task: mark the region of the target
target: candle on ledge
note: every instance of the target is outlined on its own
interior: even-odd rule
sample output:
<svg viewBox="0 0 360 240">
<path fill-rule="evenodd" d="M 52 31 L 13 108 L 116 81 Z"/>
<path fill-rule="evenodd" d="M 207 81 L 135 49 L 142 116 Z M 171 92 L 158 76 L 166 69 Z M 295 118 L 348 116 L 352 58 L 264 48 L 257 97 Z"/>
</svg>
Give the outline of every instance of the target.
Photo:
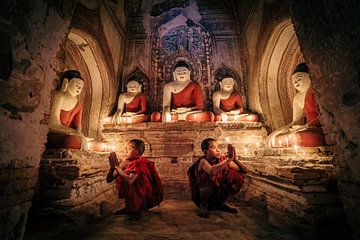
<svg viewBox="0 0 360 240">
<path fill-rule="evenodd" d="M 256 148 L 258 149 L 260 146 L 260 142 L 256 142 Z"/>
<path fill-rule="evenodd" d="M 244 156 L 247 156 L 248 149 L 246 148 L 244 148 Z"/>
<path fill-rule="evenodd" d="M 279 147 L 282 147 L 282 141 L 280 140 L 278 141 Z"/>
<path fill-rule="evenodd" d="M 286 147 L 289 147 L 289 138 L 287 136 L 285 142 L 286 140 Z"/>
<path fill-rule="evenodd" d="M 171 122 L 171 115 L 170 114 L 166 114 L 165 119 L 166 122 Z"/>
<path fill-rule="evenodd" d="M 293 147 L 295 151 L 296 154 L 298 154 L 299 145 L 298 147 L 298 145 L 294 145 Z"/>
<path fill-rule="evenodd" d="M 227 136 L 226 139 L 227 144 L 231 143 L 230 142 L 230 137 Z"/>
<path fill-rule="evenodd" d="M 104 120 L 104 124 L 111 124 L 112 120 L 111 117 L 105 117 Z"/>
<path fill-rule="evenodd" d="M 114 142 L 111 147 L 111 151 L 114 152 L 115 152 L 116 148 Z"/>
<path fill-rule="evenodd" d="M 88 150 L 92 150 L 91 147 L 92 147 L 92 143 L 90 142 L 87 143 Z"/>
</svg>

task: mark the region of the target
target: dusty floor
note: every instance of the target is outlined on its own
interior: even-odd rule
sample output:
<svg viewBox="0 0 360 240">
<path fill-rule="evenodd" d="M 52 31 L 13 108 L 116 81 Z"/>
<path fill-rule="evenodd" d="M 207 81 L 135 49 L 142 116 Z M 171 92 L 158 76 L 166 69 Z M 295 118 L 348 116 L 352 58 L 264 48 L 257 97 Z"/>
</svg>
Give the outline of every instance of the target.
<svg viewBox="0 0 360 240">
<path fill-rule="evenodd" d="M 125 216 L 119 216 L 113 215 L 99 222 L 90 224 L 86 228 L 68 231 L 63 229 L 60 231 L 54 226 L 53 228 L 49 222 L 47 227 L 34 224 L 30 225 L 25 235 L 25 239 L 112 239 L 116 240 L 127 239 L 144 239 L 148 240 L 155 239 L 242 239 L 288 239 L 286 240 L 299 239 L 294 232 L 284 229 L 273 227 L 267 221 L 267 217 L 264 212 L 255 209 L 245 202 L 239 202 L 232 205 L 237 207 L 239 211 L 236 215 L 234 214 L 216 211 L 210 213 L 210 219 L 202 219 L 197 216 L 197 209 L 191 201 L 170 200 L 166 200 L 158 207 L 151 209 L 147 215 L 140 221 L 131 221 Z M 52 220 L 56 223 L 56 219 Z"/>
<path fill-rule="evenodd" d="M 65 240 L 79 240 L 83 239 L 96 240 L 100 239 L 103 240 L 112 239 L 116 240 L 129 239 L 149 240 L 162 239 L 199 239 L 203 240 L 214 239 L 258 240 L 262 239 L 271 240 L 294 240 L 298 239 L 311 240 L 323 239 L 340 240 L 344 240 L 351 239 L 351 232 L 345 224 L 345 228 L 338 225 L 334 226 L 318 226 L 314 228 L 307 225 L 298 225 L 291 228 L 283 226 L 283 222 L 276 227 L 269 224 L 266 210 L 258 206 L 254 207 L 247 202 L 239 200 L 236 200 L 229 205 L 235 206 L 239 211 L 237 214 L 228 213 L 217 211 L 210 212 L 210 219 L 204 219 L 197 216 L 197 208 L 192 201 L 182 200 L 167 200 L 162 202 L 160 207 L 156 207 L 150 210 L 144 218 L 140 221 L 129 220 L 127 216 L 120 216 L 112 214 L 104 219 L 87 219 L 86 225 L 78 221 L 74 224 L 64 219 L 59 219 L 59 217 L 48 217 L 39 221 L 29 217 L 28 226 L 24 239 L 27 240 L 54 239 Z M 76 225 L 85 227 L 73 227 Z"/>
</svg>

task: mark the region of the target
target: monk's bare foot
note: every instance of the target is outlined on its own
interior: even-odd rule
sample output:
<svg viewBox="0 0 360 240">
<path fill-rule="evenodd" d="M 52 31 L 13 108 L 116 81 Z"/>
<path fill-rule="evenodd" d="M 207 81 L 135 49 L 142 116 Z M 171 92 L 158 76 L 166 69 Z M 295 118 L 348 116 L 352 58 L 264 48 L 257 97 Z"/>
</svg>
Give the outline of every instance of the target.
<svg viewBox="0 0 360 240">
<path fill-rule="evenodd" d="M 238 211 L 236 208 L 231 207 L 224 203 L 220 205 L 216 208 L 220 211 L 222 211 L 236 214 Z"/>
<path fill-rule="evenodd" d="M 206 207 L 200 207 L 198 214 L 199 217 L 205 218 L 209 218 L 209 214 L 208 211 Z"/>
</svg>

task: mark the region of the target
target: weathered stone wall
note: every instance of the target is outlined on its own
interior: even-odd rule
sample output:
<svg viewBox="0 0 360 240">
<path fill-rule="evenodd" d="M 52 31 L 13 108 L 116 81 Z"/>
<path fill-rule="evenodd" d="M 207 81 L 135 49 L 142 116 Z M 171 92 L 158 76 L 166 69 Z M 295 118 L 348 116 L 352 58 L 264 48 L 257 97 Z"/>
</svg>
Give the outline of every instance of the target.
<svg viewBox="0 0 360 240">
<path fill-rule="evenodd" d="M 90 220 L 102 217 L 111 213 L 113 209 L 119 208 L 118 200 L 115 182 L 109 185 L 106 181 L 106 176 L 109 169 L 108 154 L 99 154 L 92 152 L 87 152 L 76 150 L 58 149 L 60 150 L 47 150 L 44 154 L 40 164 L 39 189 L 39 195 L 36 204 L 36 214 L 56 216 L 73 222 L 73 228 L 82 226 Z"/>
<path fill-rule="evenodd" d="M 238 156 L 253 156 L 255 151 L 263 141 L 266 135 L 266 132 L 261 123 L 229 123 L 225 124 L 188 122 L 177 122 L 173 123 L 144 123 L 132 125 L 105 125 L 103 132 L 104 140 L 115 147 L 119 158 L 125 155 L 125 150 L 127 142 L 132 139 L 136 138 L 144 140 L 146 147 L 144 156 L 154 161 L 160 176 L 163 181 L 165 192 L 165 198 L 190 199 L 189 181 L 186 173 L 191 164 L 203 155 L 200 146 L 203 139 L 211 137 L 217 139 L 224 154 L 226 150 L 226 137 L 229 137 L 229 141 L 236 147 Z"/>
<path fill-rule="evenodd" d="M 46 138 L 47 128 L 43 120 L 44 114 L 49 112 L 50 94 L 54 81 L 57 77 L 57 72 L 62 68 L 57 59 L 57 54 L 66 35 L 66 29 L 70 23 L 68 19 L 74 6 L 72 1 L 64 1 L 60 4 L 49 5 L 41 1 L 21 2 L 6 0 L 1 2 L 0 21 L 0 30 L 10 38 L 13 62 L 13 69 L 11 75 L 8 79 L 0 79 L 1 84 L 0 131 L 0 239 L 21 239 L 24 233 L 25 226 L 38 177 L 38 169 Z"/>
<path fill-rule="evenodd" d="M 335 146 L 335 154 L 334 163 L 337 170 L 342 201 L 348 220 L 354 231 L 354 239 L 360 238 L 360 191 L 360 168 L 359 155 L 360 133 L 360 86 L 359 65 L 360 59 L 359 48 L 360 30 L 359 18 L 360 6 L 359 1 L 354 0 L 341 2 L 332 0 L 328 1 L 308 1 L 290 1 L 293 20 L 295 28 L 304 57 L 309 66 L 311 78 L 315 89 L 318 102 L 321 108 L 322 116 L 320 120 L 323 126 L 326 137 L 327 143 Z"/>
</svg>

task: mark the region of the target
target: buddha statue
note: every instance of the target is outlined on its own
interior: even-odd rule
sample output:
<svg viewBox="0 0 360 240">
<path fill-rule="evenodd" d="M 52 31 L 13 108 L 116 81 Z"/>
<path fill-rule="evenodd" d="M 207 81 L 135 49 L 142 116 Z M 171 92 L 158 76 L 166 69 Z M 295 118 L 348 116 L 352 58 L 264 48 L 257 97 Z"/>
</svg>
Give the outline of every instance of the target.
<svg viewBox="0 0 360 240">
<path fill-rule="evenodd" d="M 85 137 L 81 132 L 82 107 L 77 96 L 81 93 L 84 86 L 84 82 L 79 72 L 74 70 L 69 70 L 62 75 L 61 80 L 61 89 L 55 92 L 51 109 L 49 123 L 48 122 L 49 131 L 48 135 L 47 148 L 59 148 L 78 149 L 87 150 L 87 142 Z"/>
<path fill-rule="evenodd" d="M 200 84 L 199 84 L 190 80 L 190 70 L 188 64 L 183 61 L 179 61 L 176 65 L 173 72 L 173 77 L 174 81 L 165 84 L 163 92 L 163 102 L 162 106 L 163 108 L 162 117 L 160 117 L 161 114 L 157 113 L 156 112 L 152 114 L 152 121 L 158 121 L 162 118 L 162 121 L 166 121 L 166 122 L 183 120 L 188 121 L 199 121 L 197 122 L 213 121 L 214 117 L 213 113 L 209 111 L 204 111 L 204 104 L 203 93 Z"/>
<path fill-rule="evenodd" d="M 255 122 L 259 121 L 257 115 L 249 113 L 244 113 L 244 108 L 241 95 L 238 91 L 234 89 L 234 79 L 230 76 L 225 76 L 219 83 L 221 89 L 213 94 L 213 108 L 215 115 L 215 121 L 221 121 L 225 122 L 230 121 Z"/>
<path fill-rule="evenodd" d="M 147 121 L 148 117 L 147 113 L 147 99 L 146 95 L 142 93 L 142 86 L 139 82 L 134 80 L 130 80 L 127 84 L 127 92 L 120 94 L 118 101 L 118 108 L 113 118 L 113 123 L 137 123 Z"/>
<path fill-rule="evenodd" d="M 268 136 L 267 141 L 267 145 L 270 147 L 289 147 L 293 146 L 306 147 L 313 147 L 325 145 L 325 141 L 319 119 L 314 93 L 312 88 L 307 66 L 305 63 L 301 63 L 295 69 L 292 76 L 292 82 L 297 92 L 293 100 L 293 119 L 291 123 L 275 131 Z"/>
</svg>

